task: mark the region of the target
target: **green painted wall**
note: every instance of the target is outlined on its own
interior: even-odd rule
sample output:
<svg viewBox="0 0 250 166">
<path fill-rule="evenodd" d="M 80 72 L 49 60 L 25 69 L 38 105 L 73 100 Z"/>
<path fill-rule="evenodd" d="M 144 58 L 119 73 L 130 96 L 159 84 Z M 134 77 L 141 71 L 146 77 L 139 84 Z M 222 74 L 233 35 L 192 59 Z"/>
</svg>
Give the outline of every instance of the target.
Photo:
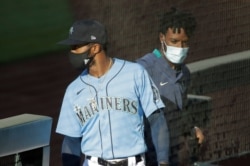
<svg viewBox="0 0 250 166">
<path fill-rule="evenodd" d="M 0 2 L 0 52 L 1 50 L 0 59 L 0 63 L 10 62 L 11 61 L 25 58 L 35 56 L 45 52 L 55 51 L 63 48 L 55 43 L 60 40 L 64 38 L 67 33 L 68 26 L 72 24 L 72 16 L 70 10 L 69 5 L 67 0 L 52 0 L 54 1 L 46 0 L 39 1 L 29 0 L 9 0 Z"/>
</svg>

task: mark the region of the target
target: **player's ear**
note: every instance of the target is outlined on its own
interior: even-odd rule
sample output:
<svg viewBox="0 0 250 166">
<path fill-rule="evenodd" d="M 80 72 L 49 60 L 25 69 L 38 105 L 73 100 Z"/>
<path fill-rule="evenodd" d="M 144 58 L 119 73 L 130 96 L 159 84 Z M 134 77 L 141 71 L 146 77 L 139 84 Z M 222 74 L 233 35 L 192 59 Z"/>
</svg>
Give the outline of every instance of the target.
<svg viewBox="0 0 250 166">
<path fill-rule="evenodd" d="M 94 46 L 91 47 L 91 51 L 94 55 L 99 53 L 100 51 L 101 53 L 102 48 L 100 44 L 96 43 L 92 45 Z"/>
<path fill-rule="evenodd" d="M 165 40 L 165 35 L 164 34 L 160 32 L 159 35 L 159 39 L 161 43 Z"/>
</svg>

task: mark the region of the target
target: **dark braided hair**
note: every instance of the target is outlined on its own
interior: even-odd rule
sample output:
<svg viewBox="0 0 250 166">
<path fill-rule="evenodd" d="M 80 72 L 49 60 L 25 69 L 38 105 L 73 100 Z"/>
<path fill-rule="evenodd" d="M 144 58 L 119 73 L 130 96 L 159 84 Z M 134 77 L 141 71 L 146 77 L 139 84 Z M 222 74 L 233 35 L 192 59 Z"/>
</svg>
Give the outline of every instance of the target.
<svg viewBox="0 0 250 166">
<path fill-rule="evenodd" d="M 196 26 L 196 21 L 194 17 L 191 13 L 177 10 L 176 8 L 172 7 L 170 12 L 167 12 L 163 14 L 160 18 L 160 23 L 159 32 L 165 34 L 169 28 L 173 29 L 173 32 L 176 33 L 180 33 L 180 29 L 183 28 L 185 32 L 188 37 L 192 36 L 195 30 Z"/>
</svg>

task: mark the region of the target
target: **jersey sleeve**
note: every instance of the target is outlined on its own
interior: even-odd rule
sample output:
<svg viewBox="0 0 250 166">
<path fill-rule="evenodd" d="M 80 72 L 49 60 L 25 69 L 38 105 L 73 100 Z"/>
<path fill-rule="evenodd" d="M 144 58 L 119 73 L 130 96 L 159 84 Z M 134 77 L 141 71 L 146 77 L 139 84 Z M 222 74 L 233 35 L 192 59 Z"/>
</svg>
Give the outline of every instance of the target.
<svg viewBox="0 0 250 166">
<path fill-rule="evenodd" d="M 67 88 L 62 104 L 60 114 L 59 116 L 57 125 L 56 130 L 57 133 L 71 137 L 81 137 L 81 126 L 79 122 L 76 117 L 77 116 L 74 110 L 74 108 L 72 104 L 71 103 L 71 96 L 68 89 Z"/>
<path fill-rule="evenodd" d="M 165 106 L 162 101 L 160 97 L 160 94 L 158 89 L 145 69 L 142 67 L 143 68 L 140 74 L 137 84 L 139 91 L 140 101 L 141 105 L 146 117 L 147 117 L 153 113 L 155 111 L 161 108 L 164 108 Z"/>
</svg>

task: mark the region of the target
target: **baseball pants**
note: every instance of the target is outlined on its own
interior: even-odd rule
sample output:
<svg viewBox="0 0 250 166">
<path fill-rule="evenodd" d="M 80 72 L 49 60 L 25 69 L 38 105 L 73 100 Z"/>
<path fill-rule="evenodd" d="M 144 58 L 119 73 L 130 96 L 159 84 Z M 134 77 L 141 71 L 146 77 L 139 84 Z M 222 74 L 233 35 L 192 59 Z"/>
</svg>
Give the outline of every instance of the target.
<svg viewBox="0 0 250 166">
<path fill-rule="evenodd" d="M 138 156 L 129 157 L 125 159 L 119 159 L 109 160 L 105 160 L 95 157 L 86 156 L 83 166 L 145 166 L 145 159 L 144 155 L 139 155 L 139 159 Z"/>
</svg>

